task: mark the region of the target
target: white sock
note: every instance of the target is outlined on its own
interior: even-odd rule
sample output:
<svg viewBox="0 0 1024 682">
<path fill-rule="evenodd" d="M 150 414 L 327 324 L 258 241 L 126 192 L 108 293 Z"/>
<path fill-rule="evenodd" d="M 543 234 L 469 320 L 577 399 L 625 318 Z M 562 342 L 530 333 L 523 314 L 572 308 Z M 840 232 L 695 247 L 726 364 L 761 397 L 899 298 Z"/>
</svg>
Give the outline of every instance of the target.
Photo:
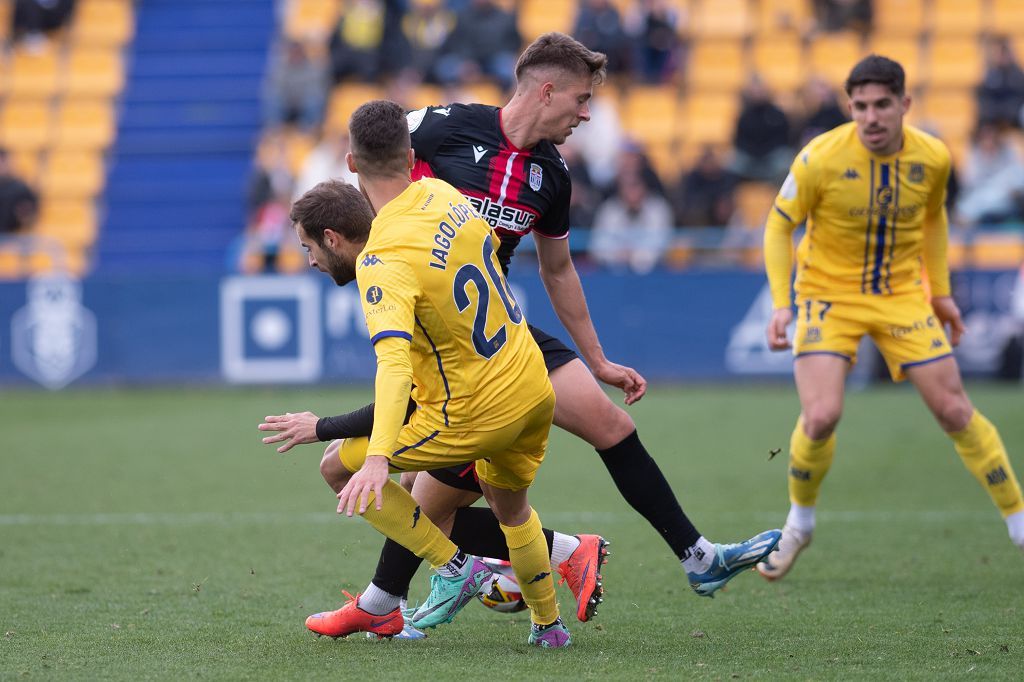
<svg viewBox="0 0 1024 682">
<path fill-rule="evenodd" d="M 364 592 L 360 595 L 357 604 L 359 608 L 373 615 L 381 616 L 392 612 L 398 607 L 401 601 L 401 596 L 392 595 L 379 588 L 371 582 Z"/>
<path fill-rule="evenodd" d="M 1011 541 L 1018 547 L 1024 550 L 1024 511 L 1020 511 L 1012 514 L 1006 517 L 1005 521 L 1007 525 Z"/>
<path fill-rule="evenodd" d="M 690 547 L 681 562 L 685 570 L 689 573 L 702 573 L 708 570 L 711 566 L 716 556 L 714 545 L 702 535 L 695 544 Z"/>
<path fill-rule="evenodd" d="M 816 506 L 802 506 L 792 503 L 791 508 L 787 517 L 786 525 L 799 531 L 806 533 L 810 533 L 814 531 L 816 522 L 815 516 Z"/>
<path fill-rule="evenodd" d="M 436 572 L 440 575 L 447 578 L 455 578 L 463 576 L 472 566 L 472 558 L 458 549 L 454 556 L 447 562 L 436 569 Z"/>
<path fill-rule="evenodd" d="M 553 539 L 551 553 L 550 557 L 551 565 L 556 568 L 570 557 L 580 545 L 580 541 L 577 537 L 563 534 L 553 530 Z"/>
</svg>

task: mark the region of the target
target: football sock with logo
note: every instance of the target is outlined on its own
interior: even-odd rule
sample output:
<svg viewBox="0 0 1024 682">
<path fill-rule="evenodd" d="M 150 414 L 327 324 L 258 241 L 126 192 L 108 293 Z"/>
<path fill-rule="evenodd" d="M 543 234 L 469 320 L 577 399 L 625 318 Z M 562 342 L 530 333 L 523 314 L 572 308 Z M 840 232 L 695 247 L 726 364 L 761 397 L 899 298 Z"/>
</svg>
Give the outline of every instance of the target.
<svg viewBox="0 0 1024 682">
<path fill-rule="evenodd" d="M 405 547 L 415 554 L 427 560 L 435 568 L 448 562 L 451 557 L 456 554 L 458 548 L 424 515 L 410 494 L 398 484 L 389 479 L 385 485 L 383 495 L 385 502 L 382 510 L 376 510 L 374 497 L 371 493 L 364 517 L 372 526 L 389 538 Z"/>
<path fill-rule="evenodd" d="M 714 544 L 701 536 L 695 544 L 689 548 L 684 556 L 681 560 L 684 570 L 690 573 L 702 573 L 708 570 L 711 566 L 716 555 Z"/>
<path fill-rule="evenodd" d="M 1004 518 L 1010 515 L 1024 510 L 1024 502 L 1019 485 L 998 432 L 992 423 L 976 410 L 965 428 L 959 432 L 948 433 L 965 466 L 987 491 Z"/>
<path fill-rule="evenodd" d="M 821 485 L 833 461 L 836 438 L 834 433 L 822 440 L 812 440 L 805 434 L 802 416 L 798 420 L 791 437 L 788 482 L 790 499 L 793 504 L 805 507 L 815 507 Z M 813 528 L 800 530 L 812 530 Z"/>
<path fill-rule="evenodd" d="M 450 534 L 451 541 L 468 552 L 475 555 L 504 560 L 509 560 L 509 551 L 505 536 L 496 517 L 489 507 L 461 507 L 456 512 Z M 553 539 L 556 533 L 548 529 L 542 529 L 549 549 L 549 553 L 553 553 Z M 552 557 L 552 565 L 556 565 Z"/>
<path fill-rule="evenodd" d="M 471 566 L 471 557 L 462 551 L 457 549 L 455 553 L 447 562 L 440 566 L 436 567 L 437 573 L 446 578 L 457 578 L 465 575 Z"/>
<path fill-rule="evenodd" d="M 659 532 L 680 560 L 688 548 L 695 544 L 701 535 L 682 510 L 670 486 L 658 466 L 640 441 L 638 433 L 634 431 L 621 442 L 607 449 L 597 451 L 623 498 Z"/>
<path fill-rule="evenodd" d="M 359 608 L 373 615 L 381 616 L 392 612 L 396 608 L 398 608 L 402 600 L 400 596 L 391 594 L 377 587 L 371 582 L 364 592 L 359 595 L 357 604 Z"/>
<path fill-rule="evenodd" d="M 541 523 L 535 510 L 531 509 L 530 517 L 524 524 L 512 527 L 501 525 L 501 529 L 506 537 L 512 566 L 525 600 L 531 609 L 533 622 L 542 625 L 553 623 L 559 615 L 551 572 L 551 563 L 544 540 Z"/>
</svg>

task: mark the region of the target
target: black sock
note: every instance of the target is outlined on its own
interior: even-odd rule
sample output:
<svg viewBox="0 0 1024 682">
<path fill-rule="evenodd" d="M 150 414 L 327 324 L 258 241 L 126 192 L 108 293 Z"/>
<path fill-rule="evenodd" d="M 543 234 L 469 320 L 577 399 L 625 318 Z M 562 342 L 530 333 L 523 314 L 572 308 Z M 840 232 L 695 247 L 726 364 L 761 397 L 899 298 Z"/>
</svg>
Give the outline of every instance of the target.
<svg viewBox="0 0 1024 682">
<path fill-rule="evenodd" d="M 393 595 L 407 595 L 410 584 L 423 559 L 389 538 L 384 544 L 372 582 L 379 588 Z"/>
<path fill-rule="evenodd" d="M 470 554 L 504 560 L 509 560 L 509 551 L 504 533 L 501 531 L 499 523 L 492 510 L 486 507 L 463 507 L 456 511 L 450 538 L 459 547 Z M 553 539 L 553 530 L 543 529 L 550 556 Z"/>
<path fill-rule="evenodd" d="M 649 522 L 662 536 L 680 559 L 688 548 L 698 541 L 700 534 L 682 510 L 672 490 L 655 461 L 651 457 L 640 441 L 637 432 L 633 431 L 624 440 L 608 449 L 597 451 L 625 500 Z"/>
</svg>

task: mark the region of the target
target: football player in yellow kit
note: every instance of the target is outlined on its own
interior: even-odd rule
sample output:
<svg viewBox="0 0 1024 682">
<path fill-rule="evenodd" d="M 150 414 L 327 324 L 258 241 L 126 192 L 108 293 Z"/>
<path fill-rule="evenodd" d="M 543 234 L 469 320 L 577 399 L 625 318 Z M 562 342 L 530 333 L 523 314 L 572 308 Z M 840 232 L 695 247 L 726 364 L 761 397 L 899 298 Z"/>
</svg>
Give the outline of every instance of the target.
<svg viewBox="0 0 1024 682">
<path fill-rule="evenodd" d="M 869 334 L 880 350 L 895 381 L 910 379 L 971 473 L 984 486 L 1007 523 L 1011 541 L 1024 550 L 1024 499 L 996 428 L 974 408 L 966 394 L 952 350 L 966 329 L 951 294 L 946 256 L 948 225 L 944 202 L 951 165 L 949 152 L 941 141 L 903 122 L 910 103 L 902 67 L 890 59 L 872 54 L 851 70 L 845 86 L 853 121 L 813 139 L 796 157 L 767 220 L 763 253 L 774 306 L 767 332 L 769 346 L 775 351 L 793 347 L 795 380 L 802 410 L 791 438 L 788 480 L 791 505 L 778 550 L 756 569 L 768 580 L 783 578 L 813 536 L 818 491 L 834 457 L 835 429 L 842 412 L 845 377 L 855 361 L 859 339 Z M 786 331 L 794 316 L 790 285 L 794 264 L 791 236 L 795 228 L 806 221 L 806 232 L 796 251 L 796 329 L 792 345 Z"/>
<path fill-rule="evenodd" d="M 411 619 L 418 628 L 448 622 L 492 577 L 485 563 L 462 552 L 426 516 L 408 492 L 387 477 L 389 472 L 424 470 L 475 461 L 482 489 L 504 532 L 511 561 L 534 619 L 529 643 L 544 647 L 568 646 L 570 635 L 559 618 L 547 546 L 537 514 L 528 504 L 526 492 L 545 453 L 556 399 L 539 349 L 529 333 L 524 316 L 501 272 L 495 252 L 498 239 L 466 198 L 449 184 L 429 177 L 412 183 L 409 173 L 414 159 L 404 110 L 393 102 L 375 101 L 363 105 L 352 115 L 350 164 L 360 177 L 360 190 L 335 180 L 319 184 L 296 202 L 290 214 L 300 241 L 309 254 L 310 265 L 330 274 L 339 286 L 356 279 L 377 362 L 375 385 L 376 413 L 371 437 L 343 441 L 338 452 L 345 485 L 339 494 L 338 512 L 361 513 L 376 528 L 432 564 L 431 595 Z M 316 633 L 340 636 L 366 630 L 384 636 L 399 634 L 404 624 L 398 603 L 372 604 L 353 599 L 339 610 L 311 615 L 306 625 Z M 419 408 L 403 427 L 410 392 Z"/>
</svg>

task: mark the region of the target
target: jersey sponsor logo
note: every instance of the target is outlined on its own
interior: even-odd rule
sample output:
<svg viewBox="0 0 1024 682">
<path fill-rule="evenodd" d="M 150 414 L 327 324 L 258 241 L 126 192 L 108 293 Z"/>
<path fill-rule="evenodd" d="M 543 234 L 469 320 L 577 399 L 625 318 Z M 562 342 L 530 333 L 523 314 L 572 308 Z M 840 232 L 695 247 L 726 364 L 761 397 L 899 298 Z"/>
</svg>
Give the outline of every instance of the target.
<svg viewBox="0 0 1024 682">
<path fill-rule="evenodd" d="M 372 286 L 366 291 L 365 298 L 367 302 L 373 305 L 380 303 L 384 295 L 383 290 L 378 286 Z"/>
<path fill-rule="evenodd" d="M 417 110 L 411 111 L 407 114 L 407 123 L 409 132 L 411 133 L 415 132 L 424 120 L 427 110 L 425 107 Z"/>
<path fill-rule="evenodd" d="M 385 264 L 377 255 L 369 254 L 363 258 L 361 262 L 360 267 L 369 267 L 380 264 Z"/>
<path fill-rule="evenodd" d="M 821 342 L 822 338 L 821 332 L 821 328 L 817 326 L 811 326 L 806 329 L 804 340 L 804 344 L 809 344 Z"/>
<path fill-rule="evenodd" d="M 491 227 L 521 234 L 525 234 L 529 232 L 536 215 L 531 211 L 509 207 L 493 201 L 488 197 L 482 199 L 477 197 L 469 197 L 472 206 Z"/>
<path fill-rule="evenodd" d="M 786 178 L 780 190 L 779 196 L 786 200 L 793 200 L 797 195 L 797 183 L 796 179 L 792 173 L 789 173 Z"/>
<path fill-rule="evenodd" d="M 912 163 L 909 168 L 908 175 L 908 182 L 919 183 L 924 181 L 925 174 L 924 165 L 920 163 Z"/>
<path fill-rule="evenodd" d="M 531 163 L 529 178 L 529 185 L 535 192 L 540 190 L 543 179 L 543 175 L 541 167 L 535 163 Z"/>
<path fill-rule="evenodd" d="M 853 168 L 848 168 L 845 172 L 842 177 L 846 179 L 853 180 L 859 179 L 860 177 L 859 173 Z"/>
<path fill-rule="evenodd" d="M 472 149 L 474 157 L 476 163 L 479 163 L 488 150 L 484 147 L 479 145 L 473 145 Z"/>
<path fill-rule="evenodd" d="M 880 207 L 880 210 L 885 211 L 893 199 L 893 187 L 889 186 L 878 187 L 876 194 L 876 200 Z"/>
<path fill-rule="evenodd" d="M 897 219 L 901 221 L 905 221 L 913 218 L 918 211 L 922 208 L 922 204 L 914 204 L 903 206 L 891 206 L 892 188 L 880 188 L 878 192 L 878 199 L 879 205 L 871 207 L 864 206 L 851 208 L 848 213 L 851 217 L 863 218 L 870 215 L 876 217 L 883 216 L 890 220 Z M 884 204 L 882 202 L 884 197 L 882 190 L 887 190 L 888 194 Z"/>
<path fill-rule="evenodd" d="M 445 107 L 443 108 L 438 108 L 433 110 L 433 113 L 440 115 L 442 115 L 446 117 L 450 115 L 450 107 Z"/>
</svg>

